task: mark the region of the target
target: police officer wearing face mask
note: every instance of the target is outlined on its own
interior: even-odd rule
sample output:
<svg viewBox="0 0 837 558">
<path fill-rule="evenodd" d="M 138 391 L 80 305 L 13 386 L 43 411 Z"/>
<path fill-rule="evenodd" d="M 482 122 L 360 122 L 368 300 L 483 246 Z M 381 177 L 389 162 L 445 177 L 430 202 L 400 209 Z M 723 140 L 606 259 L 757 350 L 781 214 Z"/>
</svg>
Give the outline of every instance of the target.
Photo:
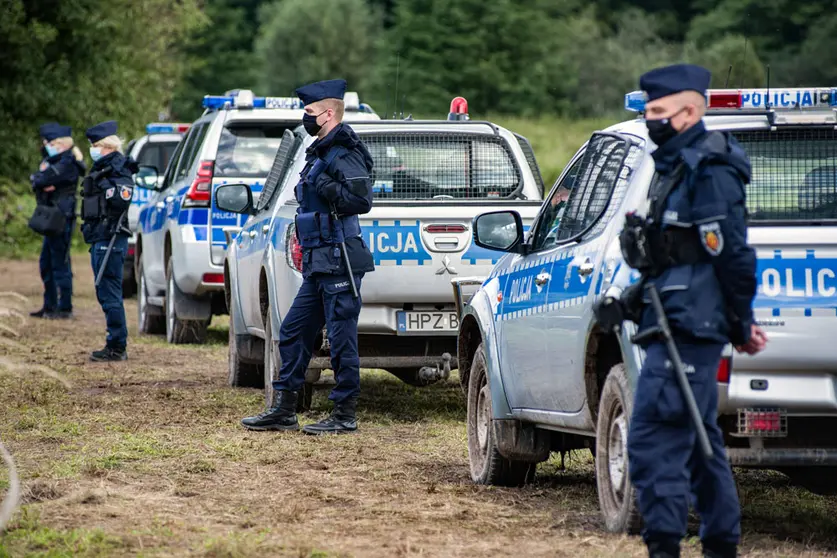
<svg viewBox="0 0 837 558">
<path fill-rule="evenodd" d="M 90 155 L 94 162 L 90 174 L 83 180 L 82 231 L 85 242 L 91 245 L 90 252 L 94 278 L 104 268 L 101 281 L 96 288 L 97 298 L 106 317 L 107 337 L 105 348 L 92 352 L 91 361 L 126 361 L 127 328 L 122 294 L 123 264 L 130 232 L 127 221 L 127 211 L 132 199 L 134 183 L 132 177 L 138 170 L 138 165 L 121 153 L 122 142 L 117 135 L 117 122 L 107 121 L 89 128 L 85 133 L 91 144 Z M 113 239 L 112 248 L 107 250 Z"/>
<path fill-rule="evenodd" d="M 629 468 L 644 522 L 643 537 L 653 558 L 679 557 L 680 542 L 686 532 L 690 501 L 701 517 L 700 535 L 705 557 L 724 558 L 736 556 L 740 533 L 740 511 L 735 484 L 725 454 L 723 435 L 717 424 L 717 370 L 724 345 L 731 341 L 741 353 L 755 354 L 765 348 L 766 336 L 753 320 L 752 302 L 756 292 L 756 260 L 754 250 L 748 246 L 744 185 L 750 181 L 750 165 L 746 154 L 729 133 L 707 132 L 702 119 L 706 109 L 705 93 L 710 83 L 710 73 L 702 67 L 682 64 L 652 70 L 641 77 L 640 86 L 646 95 L 645 116 L 650 139 L 658 146 L 653 154 L 657 175 L 650 189 L 646 253 L 654 255 L 647 261 L 625 255 L 630 266 L 643 270 L 642 288 L 653 282 L 659 293 L 713 450 L 713 457 L 706 458 L 696 440 L 697 435 L 663 340 L 654 336 L 641 343 L 647 354 L 638 382 L 628 441 Z M 647 292 L 640 290 L 638 318 L 640 334 L 658 324 Z"/>
<path fill-rule="evenodd" d="M 295 92 L 305 105 L 303 124 L 308 134 L 317 138 L 306 151 L 306 164 L 294 193 L 299 204 L 296 219 L 296 233 L 303 250 L 303 283 L 281 326 L 279 348 L 281 359 L 279 378 L 273 385 L 276 393 L 275 405 L 260 415 L 243 419 L 242 424 L 251 430 L 297 430 L 299 426 L 295 412 L 299 391 L 302 387 L 317 336 L 326 325 L 336 383 L 330 395 L 335 407 L 329 417 L 302 430 L 309 434 L 342 433 L 356 431 L 356 404 L 360 386 L 357 328 L 362 299 L 353 297 L 349 275 L 339 243 L 344 240 L 356 286 L 359 292 L 364 273 L 374 271 L 373 257 L 361 236 L 358 215 L 369 212 L 372 206 L 372 156 L 350 126 L 342 123 L 346 82 L 342 80 L 329 80 L 300 87 Z"/>
<path fill-rule="evenodd" d="M 75 226 L 75 196 L 79 178 L 85 170 L 81 154 L 73 145 L 72 128 L 55 123 L 48 123 L 41 126 L 39 131 L 44 143 L 43 149 L 46 155 L 40 166 L 39 171 L 31 176 L 30 180 L 39 204 L 57 206 L 66 218 L 64 229 L 61 233 L 53 236 L 44 236 L 39 263 L 41 276 L 44 286 L 44 299 L 42 308 L 29 314 L 34 317 L 53 319 L 67 319 L 72 317 L 72 275 L 70 257 L 72 233 Z"/>
</svg>

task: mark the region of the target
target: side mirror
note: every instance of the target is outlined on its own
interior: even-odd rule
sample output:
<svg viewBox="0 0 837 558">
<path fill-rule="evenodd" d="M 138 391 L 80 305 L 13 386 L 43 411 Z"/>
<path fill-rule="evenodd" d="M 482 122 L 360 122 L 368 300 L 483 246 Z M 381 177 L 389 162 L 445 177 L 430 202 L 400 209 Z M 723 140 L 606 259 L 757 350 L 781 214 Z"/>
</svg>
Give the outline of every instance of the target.
<svg viewBox="0 0 837 558">
<path fill-rule="evenodd" d="M 214 194 L 216 208 L 224 211 L 241 214 L 250 214 L 254 213 L 253 198 L 252 192 L 249 186 L 244 184 L 225 184 L 217 187 Z"/>
<path fill-rule="evenodd" d="M 522 219 L 517 211 L 498 211 L 479 215 L 474 219 L 473 230 L 473 237 L 475 244 L 486 249 L 507 252 L 521 252 L 524 245 L 523 228 Z"/>
<path fill-rule="evenodd" d="M 160 176 L 156 167 L 152 166 L 142 165 L 139 169 L 135 176 L 135 183 L 139 188 L 156 190 L 157 189 Z"/>
</svg>

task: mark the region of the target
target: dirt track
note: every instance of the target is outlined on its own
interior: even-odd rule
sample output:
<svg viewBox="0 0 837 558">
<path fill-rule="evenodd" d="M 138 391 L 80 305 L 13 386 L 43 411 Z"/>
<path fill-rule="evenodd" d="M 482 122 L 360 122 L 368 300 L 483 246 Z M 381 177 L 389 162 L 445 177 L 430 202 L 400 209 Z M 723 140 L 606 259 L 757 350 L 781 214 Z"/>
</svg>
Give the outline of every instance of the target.
<svg viewBox="0 0 837 558">
<path fill-rule="evenodd" d="M 473 486 L 469 478 L 464 425 L 464 402 L 456 382 L 413 390 L 383 373 L 364 373 L 360 432 L 350 436 L 311 438 L 298 434 L 248 433 L 239 427 L 238 419 L 261 408 L 260 392 L 226 388 L 226 320 L 214 320 L 208 347 L 169 346 L 159 337 L 136 336 L 135 300 L 126 301 L 130 334 L 128 363 L 88 364 L 88 353 L 104 344 L 104 319 L 93 295 L 91 274 L 85 257 L 74 259 L 76 317 L 71 323 L 1 317 L 0 322 L 14 331 L 0 331 L 0 438 L 14 454 L 24 483 L 25 504 L 0 542 L 0 556 L 48 555 L 53 556 L 514 556 L 645 556 L 639 540 L 601 533 L 589 453 L 577 453 L 563 472 L 557 458 L 539 467 L 535 485 L 520 490 Z M 793 487 L 779 474 L 744 472 L 738 475 L 744 518 L 744 556 L 837 556 L 837 499 L 814 496 Z M 27 312 L 39 306 L 41 289 L 36 262 L 0 262 L 1 291 L 13 291 L 29 297 L 28 303 L 11 296 L 0 296 L 0 306 Z M 325 392 L 317 392 L 308 421 L 316 420 L 329 410 Z M 685 555 L 698 556 L 699 542 L 690 538 Z M 0 472 L 0 499 L 8 487 L 5 469 Z"/>
</svg>

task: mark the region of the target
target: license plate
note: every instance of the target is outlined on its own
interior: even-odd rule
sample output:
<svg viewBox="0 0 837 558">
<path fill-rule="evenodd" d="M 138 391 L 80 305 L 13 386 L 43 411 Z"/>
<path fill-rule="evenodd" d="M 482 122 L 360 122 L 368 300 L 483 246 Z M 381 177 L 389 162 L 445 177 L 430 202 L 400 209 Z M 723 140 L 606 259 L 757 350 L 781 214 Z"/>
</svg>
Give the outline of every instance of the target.
<svg viewBox="0 0 837 558">
<path fill-rule="evenodd" d="M 399 335 L 421 334 L 432 333 L 456 333 L 458 330 L 459 322 L 458 317 L 455 311 L 430 311 L 426 312 L 420 311 L 402 311 L 397 313 L 397 331 Z"/>
</svg>

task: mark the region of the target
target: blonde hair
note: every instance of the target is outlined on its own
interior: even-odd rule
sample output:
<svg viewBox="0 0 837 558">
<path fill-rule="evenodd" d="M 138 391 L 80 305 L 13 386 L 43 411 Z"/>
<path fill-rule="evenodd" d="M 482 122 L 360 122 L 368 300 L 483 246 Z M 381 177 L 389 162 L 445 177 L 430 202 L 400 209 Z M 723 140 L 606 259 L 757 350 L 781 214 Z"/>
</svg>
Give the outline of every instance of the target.
<svg viewBox="0 0 837 558">
<path fill-rule="evenodd" d="M 344 100 L 333 98 L 322 99 L 323 107 L 332 109 L 338 122 L 340 122 L 343 120 L 345 109 L 345 105 Z"/>
<path fill-rule="evenodd" d="M 92 144 L 94 148 L 95 147 L 110 149 L 115 151 L 122 152 L 123 141 L 119 137 L 115 135 L 111 135 L 104 138 Z"/>
<path fill-rule="evenodd" d="M 74 144 L 72 137 L 66 136 L 62 137 L 56 138 L 49 143 L 54 143 L 58 146 L 62 148 L 62 151 L 71 150 L 75 158 L 79 161 L 83 161 L 83 155 L 79 149 Z"/>
</svg>

